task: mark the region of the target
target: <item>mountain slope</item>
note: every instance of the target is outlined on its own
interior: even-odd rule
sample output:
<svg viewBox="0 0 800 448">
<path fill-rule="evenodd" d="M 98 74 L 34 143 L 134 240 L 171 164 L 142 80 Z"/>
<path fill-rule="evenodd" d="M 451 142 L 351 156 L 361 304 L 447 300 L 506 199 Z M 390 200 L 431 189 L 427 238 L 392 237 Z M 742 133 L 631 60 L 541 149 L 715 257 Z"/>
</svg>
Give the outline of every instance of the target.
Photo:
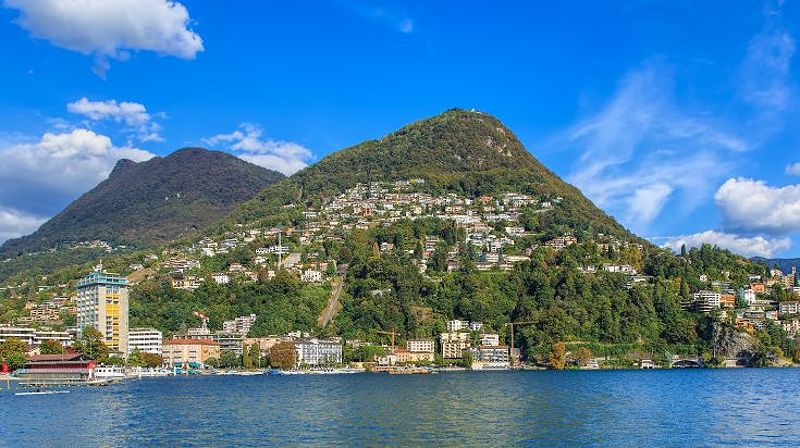
<svg viewBox="0 0 800 448">
<path fill-rule="evenodd" d="M 111 243 L 139 246 L 149 246 L 166 242 L 197 229 L 202 229 L 216 222 L 230 212 L 235 205 L 252 197 L 263 188 L 284 178 L 282 174 L 251 164 L 225 153 L 197 148 L 185 148 L 164 157 L 157 157 L 139 164 L 128 160 L 120 160 L 107 179 L 73 202 L 67 208 L 44 224 L 31 235 L 7 241 L 0 249 L 0 256 L 7 256 L 23 252 L 38 251 L 89 240 L 103 240 Z"/>
<path fill-rule="evenodd" d="M 566 183 L 532 156 L 510 130 L 494 117 L 478 112 L 453 109 L 439 115 L 410 124 L 380 139 L 368 141 L 336 152 L 278 184 L 267 188 L 254 199 L 243 204 L 234 215 L 234 220 L 238 222 L 267 218 L 281 206 L 299 200 L 311 201 L 336 195 L 358 183 L 421 178 L 425 180 L 425 189 L 436 194 L 453 192 L 476 197 L 481 195 L 509 191 L 515 191 L 542 196 L 562 197 L 566 200 L 552 219 L 556 225 L 568 221 L 589 226 L 595 231 L 632 239 L 638 239 L 592 203 L 576 188 Z"/>
<path fill-rule="evenodd" d="M 776 258 L 770 259 L 762 257 L 753 257 L 752 260 L 761 263 L 770 268 L 777 266 L 782 272 L 787 273 L 791 272 L 792 267 L 800 267 L 800 258 Z"/>
</svg>

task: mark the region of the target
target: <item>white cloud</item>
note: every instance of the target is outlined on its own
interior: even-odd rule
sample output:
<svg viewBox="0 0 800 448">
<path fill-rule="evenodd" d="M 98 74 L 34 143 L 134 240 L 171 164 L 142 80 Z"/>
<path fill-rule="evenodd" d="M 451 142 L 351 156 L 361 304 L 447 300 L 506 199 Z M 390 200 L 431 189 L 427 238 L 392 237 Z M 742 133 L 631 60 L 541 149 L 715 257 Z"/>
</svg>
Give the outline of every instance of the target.
<svg viewBox="0 0 800 448">
<path fill-rule="evenodd" d="M 567 178 L 600 206 L 621 218 L 623 222 L 638 231 L 643 231 L 659 215 L 670 200 L 678 200 L 683 211 L 691 211 L 711 195 L 726 169 L 730 167 L 730 154 L 749 150 L 748 143 L 700 114 L 678 107 L 673 97 L 670 67 L 656 63 L 650 63 L 622 78 L 615 96 L 597 113 L 579 122 L 552 144 L 581 152 L 580 156 Z"/>
<path fill-rule="evenodd" d="M 791 164 L 786 167 L 786 173 L 790 175 L 800 176 L 800 162 L 796 162 L 798 163 Z"/>
<path fill-rule="evenodd" d="M 46 218 L 39 217 L 6 207 L 0 206 L 0 243 L 8 239 L 15 238 L 32 233 L 34 231 L 46 221 Z"/>
<path fill-rule="evenodd" d="M 185 59 L 193 59 L 197 52 L 204 50 L 201 36 L 188 28 L 191 20 L 185 6 L 178 2 L 169 0 L 5 0 L 4 6 L 22 11 L 16 22 L 35 38 L 48 40 L 55 46 L 95 57 L 95 71 L 102 76 L 109 67 L 108 58 L 123 60 L 128 59 L 130 51 L 148 50 Z"/>
<path fill-rule="evenodd" d="M 260 126 L 249 123 L 242 123 L 238 129 L 228 134 L 220 134 L 201 140 L 206 144 L 213 146 L 222 145 L 222 147 L 229 150 L 242 159 L 255 164 L 289 175 L 307 166 L 308 162 L 313 159 L 313 154 L 309 149 L 297 143 L 263 138 L 263 130 Z"/>
<path fill-rule="evenodd" d="M 695 234 L 673 237 L 667 240 L 662 246 L 677 251 L 685 244 L 688 247 L 699 247 L 705 243 L 728 249 L 734 252 L 749 257 L 753 256 L 772 257 L 776 252 L 789 249 L 791 246 L 791 242 L 789 238 L 773 239 L 768 239 L 761 236 L 749 237 L 740 236 L 733 234 L 710 230 Z"/>
<path fill-rule="evenodd" d="M 155 122 L 143 104 L 132 102 L 119 102 L 115 100 L 99 101 L 91 101 L 84 97 L 67 105 L 67 110 L 72 113 L 82 115 L 93 121 L 109 120 L 124 124 L 130 131 L 135 132 L 140 141 L 164 141 L 159 134 L 161 128 L 159 124 Z"/>
<path fill-rule="evenodd" d="M 754 232 L 764 232 L 777 235 L 800 231 L 800 185 L 791 185 L 783 187 L 774 187 L 767 185 L 764 181 L 742 178 L 733 178 L 727 180 L 719 189 L 715 196 L 716 203 L 723 216 L 725 228 L 739 231 Z"/>
<path fill-rule="evenodd" d="M 0 185 L 0 207 L 16 210 L 24 214 L 39 217 L 51 216 L 62 209 L 66 204 L 88 190 L 107 177 L 117 160 L 124 158 L 142 162 L 154 156 L 150 152 L 128 146 L 118 147 L 113 145 L 109 137 L 84 129 L 76 129 L 69 132 L 59 133 L 46 133 L 37 141 L 10 144 L 0 148 Z"/>
</svg>

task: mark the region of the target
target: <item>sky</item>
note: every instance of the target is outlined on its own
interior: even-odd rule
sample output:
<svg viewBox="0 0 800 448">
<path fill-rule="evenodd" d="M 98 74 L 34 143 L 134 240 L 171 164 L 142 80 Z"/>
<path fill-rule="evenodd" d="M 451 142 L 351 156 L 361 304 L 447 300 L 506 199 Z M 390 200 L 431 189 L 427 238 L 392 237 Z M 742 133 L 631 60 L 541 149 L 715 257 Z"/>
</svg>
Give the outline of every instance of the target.
<svg viewBox="0 0 800 448">
<path fill-rule="evenodd" d="M 797 38 L 800 28 L 800 6 L 797 1 L 775 2 L 744 1 L 718 2 L 681 1 L 557 2 L 407 2 L 335 0 L 305 2 L 165 0 L 0 0 L 0 241 L 27 234 L 106 177 L 119 158 L 141 161 L 191 145 L 226 151 L 254 163 L 290 174 L 337 150 L 384 135 L 408 123 L 456 107 L 481 110 L 501 119 L 537 158 L 632 231 L 664 247 L 696 246 L 706 241 L 742 254 L 772 257 L 800 255 L 800 113 Z"/>
</svg>

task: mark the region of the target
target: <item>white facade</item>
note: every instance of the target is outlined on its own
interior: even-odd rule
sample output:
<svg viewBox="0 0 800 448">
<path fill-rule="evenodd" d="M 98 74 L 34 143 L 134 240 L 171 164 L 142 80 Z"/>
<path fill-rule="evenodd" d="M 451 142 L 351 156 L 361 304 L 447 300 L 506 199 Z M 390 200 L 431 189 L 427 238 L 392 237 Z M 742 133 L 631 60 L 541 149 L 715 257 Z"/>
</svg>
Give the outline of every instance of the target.
<svg viewBox="0 0 800 448">
<path fill-rule="evenodd" d="M 321 340 L 314 337 L 309 339 L 301 339 L 294 341 L 295 349 L 297 353 L 297 360 L 298 366 L 302 365 L 315 366 L 338 364 L 342 362 L 342 346 L 339 342 L 328 340 Z"/>
<path fill-rule="evenodd" d="M 226 274 L 216 274 L 212 275 L 213 280 L 218 284 L 226 284 L 230 283 L 230 276 Z"/>
<path fill-rule="evenodd" d="M 450 332 L 448 333 L 442 333 L 440 337 L 442 349 L 442 357 L 448 359 L 455 359 L 462 358 L 463 354 L 463 351 L 469 347 L 469 334 L 462 332 Z"/>
<path fill-rule="evenodd" d="M 497 334 L 482 334 L 481 336 L 481 340 L 480 345 L 485 346 L 499 346 L 500 344 L 499 339 L 499 335 Z"/>
<path fill-rule="evenodd" d="M 308 283 L 321 283 L 323 280 L 323 275 L 320 271 L 312 269 L 307 269 L 302 273 L 301 277 L 301 281 Z"/>
<path fill-rule="evenodd" d="M 14 338 L 19 339 L 29 345 L 34 345 L 36 335 L 36 331 L 34 328 L 9 325 L 2 325 L 0 328 L 0 343 L 4 343 L 7 339 Z"/>
<path fill-rule="evenodd" d="M 407 340 L 407 348 L 409 352 L 418 352 L 433 353 L 435 350 L 435 344 L 433 340 L 423 339 L 419 339 L 415 340 Z"/>
<path fill-rule="evenodd" d="M 153 328 L 134 328 L 129 331 L 128 338 L 128 352 L 129 354 L 138 349 L 139 352 L 161 355 L 162 353 L 163 333 Z"/>
<path fill-rule="evenodd" d="M 796 301 L 788 301 L 784 302 L 779 302 L 779 310 L 780 314 L 797 314 L 800 310 L 800 302 Z"/>
<path fill-rule="evenodd" d="M 466 321 L 462 321 L 457 319 L 455 319 L 446 322 L 446 328 L 448 332 L 455 332 L 460 331 L 467 327 L 468 323 Z"/>
</svg>

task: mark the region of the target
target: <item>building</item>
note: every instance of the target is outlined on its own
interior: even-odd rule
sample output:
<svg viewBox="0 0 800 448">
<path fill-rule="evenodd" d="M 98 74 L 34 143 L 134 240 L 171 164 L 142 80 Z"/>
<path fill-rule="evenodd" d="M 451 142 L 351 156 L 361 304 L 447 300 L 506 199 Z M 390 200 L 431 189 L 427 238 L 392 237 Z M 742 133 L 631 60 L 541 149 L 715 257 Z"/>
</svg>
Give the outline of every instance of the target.
<svg viewBox="0 0 800 448">
<path fill-rule="evenodd" d="M 469 350 L 473 358 L 473 366 L 480 369 L 503 368 L 508 368 L 510 364 L 509 352 L 508 347 L 497 345 L 492 346 L 482 345 L 480 347 Z"/>
<path fill-rule="evenodd" d="M 16 376 L 23 381 L 39 385 L 55 384 L 59 385 L 84 383 L 93 379 L 96 362 L 81 354 L 75 353 L 65 354 L 35 355 L 28 360 L 22 369 L 16 372 Z"/>
<path fill-rule="evenodd" d="M 211 336 L 211 339 L 219 345 L 221 351 L 229 351 L 233 352 L 238 356 L 242 355 L 244 335 L 237 333 L 229 333 L 222 331 L 218 331 Z"/>
<path fill-rule="evenodd" d="M 690 301 L 682 304 L 683 308 L 687 310 L 693 310 L 699 312 L 709 312 L 714 309 L 720 308 L 721 304 L 721 294 L 713 291 L 702 291 L 692 294 Z"/>
<path fill-rule="evenodd" d="M 463 357 L 463 351 L 469 347 L 469 334 L 462 332 L 451 332 L 447 333 L 441 333 L 440 338 L 442 349 L 442 356 L 446 359 L 458 359 Z"/>
<path fill-rule="evenodd" d="M 153 328 L 135 328 L 129 330 L 128 339 L 128 353 L 132 353 L 135 349 L 143 353 L 150 353 L 160 355 L 162 354 L 162 348 L 163 336 L 161 332 Z"/>
<path fill-rule="evenodd" d="M 128 301 L 129 297 L 128 282 L 126 278 L 117 274 L 96 271 L 88 275 L 78 282 L 77 289 L 77 324 L 79 331 L 90 326 L 96 329 L 102 334 L 105 343 L 111 351 L 127 354 L 128 336 Z"/>
<path fill-rule="evenodd" d="M 297 365 L 320 366 L 338 364 L 342 362 L 342 346 L 339 342 L 331 340 L 323 340 L 315 338 L 303 338 L 294 341 L 295 349 L 297 353 Z"/>
<path fill-rule="evenodd" d="M 456 332 L 460 331 L 464 329 L 468 326 L 468 322 L 455 319 L 454 320 L 450 320 L 446 322 L 446 328 L 448 332 Z"/>
<path fill-rule="evenodd" d="M 8 339 L 13 338 L 20 339 L 28 345 L 34 345 L 36 338 L 36 329 L 29 327 L 25 327 L 10 325 L 0 325 L 0 343 L 4 342 Z"/>
<path fill-rule="evenodd" d="M 240 316 L 232 320 L 227 321 L 223 322 L 223 326 L 222 331 L 226 333 L 232 333 L 245 335 L 249 333 L 250 329 L 256 320 L 256 314 L 252 314 L 244 316 Z"/>
<path fill-rule="evenodd" d="M 426 352 L 435 353 L 435 344 L 434 340 L 426 339 L 413 339 L 407 341 L 407 347 L 408 351 L 413 352 Z"/>
<path fill-rule="evenodd" d="M 500 346 L 499 334 L 481 334 L 480 346 Z"/>
<path fill-rule="evenodd" d="M 36 330 L 34 338 L 34 344 L 39 345 L 46 340 L 51 340 L 56 341 L 63 346 L 70 346 L 73 344 L 74 340 L 71 334 L 65 331 L 43 330 Z"/>
<path fill-rule="evenodd" d="M 800 302 L 796 301 L 785 301 L 779 303 L 779 314 L 796 314 L 800 312 Z"/>
<path fill-rule="evenodd" d="M 169 339 L 163 343 L 162 352 L 162 356 L 165 364 L 177 365 L 192 364 L 202 366 L 211 358 L 219 359 L 220 355 L 220 347 L 217 342 L 207 339 Z"/>
<path fill-rule="evenodd" d="M 471 321 L 473 322 L 470 322 L 468 327 L 470 331 L 480 331 L 483 327 L 483 323 L 481 322 Z"/>
</svg>

